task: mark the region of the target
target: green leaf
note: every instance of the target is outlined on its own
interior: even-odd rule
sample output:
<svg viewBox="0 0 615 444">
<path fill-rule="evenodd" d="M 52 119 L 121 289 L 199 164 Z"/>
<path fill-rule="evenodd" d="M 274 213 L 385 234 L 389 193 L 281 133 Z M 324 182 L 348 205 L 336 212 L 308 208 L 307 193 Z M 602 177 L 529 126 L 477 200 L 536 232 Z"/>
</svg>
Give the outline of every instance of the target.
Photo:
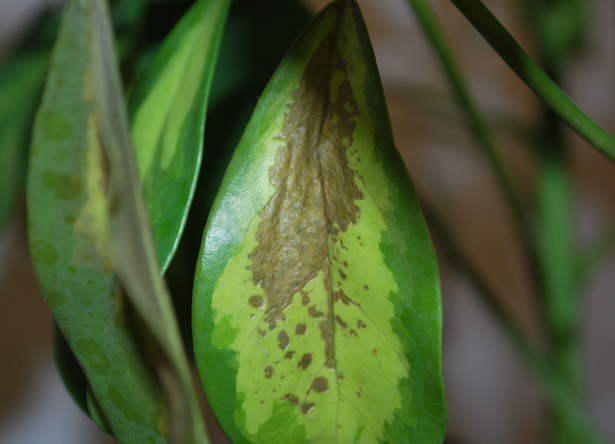
<svg viewBox="0 0 615 444">
<path fill-rule="evenodd" d="M 517 75 L 567 124 L 590 143 L 613 161 L 615 161 L 615 137 L 584 113 L 548 76 L 519 44 L 490 11 L 480 0 L 450 0 Z"/>
<path fill-rule="evenodd" d="M 87 400 L 88 383 L 86 377 L 78 363 L 68 344 L 60 331 L 57 325 L 54 325 L 53 331 L 55 360 L 62 380 L 71 395 L 81 410 L 85 413 L 89 415 Z"/>
<path fill-rule="evenodd" d="M 273 443 L 329 442 L 350 443 L 441 443 L 445 432 L 446 410 L 441 371 L 441 318 L 440 289 L 436 259 L 409 175 L 393 143 L 391 127 L 373 51 L 356 2 L 342 1 L 331 4 L 316 18 L 289 51 L 264 92 L 232 160 L 208 222 L 196 276 L 193 325 L 196 361 L 210 404 L 223 429 L 234 443 L 262 442 Z"/>
<path fill-rule="evenodd" d="M 47 66 L 49 55 L 46 51 L 32 51 L 13 55 L 2 66 L 0 73 L 0 179 L 0 230 L 10 215 L 17 192 L 25 183 L 27 151 L 30 134 L 30 128 L 42 86 Z"/>
<path fill-rule="evenodd" d="M 120 443 L 207 442 L 188 366 L 168 293 L 161 277 L 134 156 L 117 70 L 107 8 L 103 0 L 70 0 L 66 6 L 59 36 L 54 49 L 44 97 L 35 122 L 28 180 L 28 213 L 30 250 L 37 275 L 47 301 L 62 332 L 76 355 L 102 411 L 97 414 L 100 424 L 106 418 Z M 91 394 L 87 408 L 96 407 Z"/>
<path fill-rule="evenodd" d="M 202 156 L 206 104 L 225 22 L 230 4 L 230 0 L 201 0 L 195 4 L 167 38 L 153 61 L 130 95 L 129 106 L 132 123 L 132 131 L 140 173 L 144 187 L 148 211 L 152 222 L 159 260 L 165 271 L 174 253 L 184 227 L 195 188 Z"/>
</svg>

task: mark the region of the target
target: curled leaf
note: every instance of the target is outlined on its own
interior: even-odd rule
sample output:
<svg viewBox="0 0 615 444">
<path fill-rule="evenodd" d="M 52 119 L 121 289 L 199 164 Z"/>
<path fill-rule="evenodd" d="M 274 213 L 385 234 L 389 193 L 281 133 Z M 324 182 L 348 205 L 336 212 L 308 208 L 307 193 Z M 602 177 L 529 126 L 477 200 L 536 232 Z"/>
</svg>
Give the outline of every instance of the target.
<svg viewBox="0 0 615 444">
<path fill-rule="evenodd" d="M 59 36 L 55 46 L 43 101 L 36 118 L 28 179 L 28 212 L 30 248 L 35 269 L 48 304 L 87 378 L 92 391 L 86 398 L 87 407 L 102 426 L 108 422 L 119 442 L 184 443 L 208 442 L 167 290 L 161 277 L 136 165 L 118 76 L 106 2 L 102 0 L 70 0 L 65 7 Z"/>
</svg>

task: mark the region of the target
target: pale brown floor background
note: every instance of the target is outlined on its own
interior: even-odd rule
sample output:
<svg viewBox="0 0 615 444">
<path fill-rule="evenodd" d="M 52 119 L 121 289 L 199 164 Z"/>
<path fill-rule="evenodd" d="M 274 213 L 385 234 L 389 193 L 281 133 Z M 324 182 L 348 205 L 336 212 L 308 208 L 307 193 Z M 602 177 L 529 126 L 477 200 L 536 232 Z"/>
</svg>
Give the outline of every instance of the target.
<svg viewBox="0 0 615 444">
<path fill-rule="evenodd" d="M 514 231 L 486 162 L 462 124 L 439 66 L 404 0 L 359 0 L 370 29 L 389 103 L 397 145 L 403 155 L 421 198 L 430 201 L 446 218 L 487 279 L 527 331 L 537 337 L 535 306 Z M 449 442 L 479 444 L 545 443 L 545 409 L 540 392 L 504 335 L 475 296 L 472 287 L 442 260 L 444 323 L 444 373 L 449 409 Z M 63 443 L 113 443 L 79 412 L 61 386 L 51 358 L 51 317 L 41 297 L 27 257 L 23 205 L 0 236 L 0 444 Z M 615 257 L 611 257 L 598 269 L 585 291 L 582 331 L 586 403 L 592 419 L 611 443 L 615 438 Z M 538 100 L 512 73 L 450 3 L 440 0 L 434 2 L 483 108 L 498 123 L 510 118 L 526 125 L 538 115 Z M 565 88 L 578 105 L 610 131 L 615 134 L 615 3 L 611 0 L 592 1 L 590 41 L 565 78 Z M 586 246 L 615 216 L 615 168 L 578 137 L 572 137 L 571 160 L 575 181 L 577 241 Z M 46 0 L 0 0 L 0 53 L 19 32 L 35 6 Z M 533 179 L 532 159 L 527 148 L 504 130 L 497 135 L 524 191 L 529 192 Z M 530 53 L 528 30 L 521 13 L 511 0 L 484 0 Z M 327 3 L 323 0 L 312 0 L 315 9 Z"/>
</svg>

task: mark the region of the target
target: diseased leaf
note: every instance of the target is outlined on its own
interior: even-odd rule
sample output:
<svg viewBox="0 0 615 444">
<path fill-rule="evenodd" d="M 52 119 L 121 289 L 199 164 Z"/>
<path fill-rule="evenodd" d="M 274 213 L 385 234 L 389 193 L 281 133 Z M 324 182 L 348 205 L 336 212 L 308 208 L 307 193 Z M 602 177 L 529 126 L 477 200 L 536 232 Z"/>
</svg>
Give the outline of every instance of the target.
<svg viewBox="0 0 615 444">
<path fill-rule="evenodd" d="M 202 70 L 210 70 L 215 61 L 228 7 L 228 0 L 201 0 L 186 13 L 163 44 L 160 50 L 135 87 L 129 101 L 138 110 L 144 110 L 146 104 L 160 114 L 164 111 L 168 114 L 174 107 L 179 97 L 192 104 L 188 118 L 179 123 L 183 125 L 183 138 L 176 143 L 184 143 L 175 147 L 178 152 L 187 153 L 192 162 L 185 161 L 179 168 L 186 170 L 182 175 L 166 174 L 166 170 L 156 169 L 157 173 L 141 177 L 145 194 L 149 199 L 148 210 L 154 231 L 159 260 L 163 263 L 169 263 L 181 233 L 182 224 L 188 210 L 191 198 L 190 180 L 196 180 L 203 139 L 203 125 L 208 86 L 211 82 L 211 73 L 192 69 L 180 69 L 170 70 L 176 74 L 174 82 L 180 84 L 187 83 L 191 88 L 184 87 L 174 90 L 166 102 L 160 96 L 160 84 L 165 84 L 164 77 L 169 71 L 169 65 L 191 63 L 200 62 Z M 115 13 L 120 9 L 122 21 L 135 22 L 135 16 L 126 21 L 126 15 L 137 16 L 149 0 L 138 3 L 121 2 L 115 5 Z M 177 130 L 163 118 L 159 121 L 141 122 L 142 126 L 147 125 L 147 131 L 154 132 L 162 138 L 167 131 Z M 86 394 L 86 385 L 74 384 L 65 379 L 68 388 L 80 405 Z M 60 357 L 66 359 L 66 363 L 58 361 L 60 366 L 69 367 L 73 358 L 70 353 L 57 353 Z M 75 387 L 83 387 L 83 393 L 75 394 Z M 169 232 L 169 226 L 174 226 L 178 230 Z M 159 103 L 150 103 L 153 95 Z M 159 199 L 163 195 L 172 200 Z M 178 166 L 177 162 L 174 169 L 177 174 Z M 208 27 L 207 32 L 203 32 L 203 27 Z M 181 196 L 181 189 L 187 192 Z M 191 49 L 186 56 L 186 48 Z M 183 154 L 175 159 L 184 158 Z M 169 209 L 169 203 L 175 208 Z"/>
<path fill-rule="evenodd" d="M 190 9 L 165 41 L 155 58 L 130 94 L 129 107 L 132 123 L 132 130 L 140 173 L 144 187 L 148 211 L 152 222 L 158 255 L 163 271 L 167 268 L 176 249 L 185 224 L 201 164 L 206 104 L 226 18 L 230 4 L 230 0 L 201 0 Z"/>
<path fill-rule="evenodd" d="M 411 181 L 393 142 L 390 123 L 371 44 L 355 1 L 338 1 L 326 8 L 295 43 L 270 81 L 235 153 L 208 222 L 195 282 L 194 327 L 195 355 L 209 401 L 222 427 L 233 442 L 302 443 L 441 443 L 445 432 L 446 410 L 441 370 L 441 306 L 437 262 Z"/>
<path fill-rule="evenodd" d="M 84 370 L 93 392 L 85 398 L 89 410 L 97 406 L 96 400 L 103 411 L 96 410 L 99 425 L 104 425 L 105 416 L 120 443 L 199 443 L 207 441 L 188 366 L 168 293 L 161 277 L 134 156 L 116 65 L 107 9 L 104 0 L 70 0 L 65 8 L 59 37 L 54 50 L 45 93 L 35 124 L 28 182 L 28 207 L 30 248 L 36 273 L 54 317 Z"/>
</svg>

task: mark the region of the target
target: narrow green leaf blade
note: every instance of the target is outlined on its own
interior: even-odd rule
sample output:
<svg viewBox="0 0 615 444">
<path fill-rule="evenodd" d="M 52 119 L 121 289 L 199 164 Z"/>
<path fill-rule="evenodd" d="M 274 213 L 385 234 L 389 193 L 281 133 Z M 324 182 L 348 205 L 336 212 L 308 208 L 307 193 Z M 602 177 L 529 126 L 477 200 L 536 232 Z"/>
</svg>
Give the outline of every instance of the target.
<svg viewBox="0 0 615 444">
<path fill-rule="evenodd" d="M 290 50 L 265 91 L 231 163 L 208 222 L 196 276 L 194 307 L 194 341 L 198 367 L 213 411 L 232 442 L 305 443 L 441 443 L 445 432 L 446 410 L 441 371 L 441 306 L 437 262 L 411 181 L 394 144 L 383 92 L 367 31 L 355 1 L 342 1 L 331 4 L 317 17 Z"/>
<path fill-rule="evenodd" d="M 141 189 L 119 82 L 107 9 L 104 0 L 71 0 L 66 5 L 59 36 L 54 49 L 44 97 L 35 123 L 28 181 L 28 211 L 30 248 L 36 272 L 48 304 L 87 377 L 93 392 L 87 398 L 88 409 L 100 405 L 96 412 L 100 425 L 107 419 L 119 443 L 184 443 L 207 442 L 188 367 L 168 294 L 161 277 Z"/>
<path fill-rule="evenodd" d="M 201 161 L 207 100 L 228 11 L 230 0 L 201 0 L 190 9 L 167 38 L 153 61 L 130 94 L 129 108 L 132 124 L 131 128 L 140 172 L 145 191 L 147 206 L 154 232 L 158 256 L 163 270 L 167 268 L 176 249 L 184 227 L 195 188 Z"/>
</svg>

